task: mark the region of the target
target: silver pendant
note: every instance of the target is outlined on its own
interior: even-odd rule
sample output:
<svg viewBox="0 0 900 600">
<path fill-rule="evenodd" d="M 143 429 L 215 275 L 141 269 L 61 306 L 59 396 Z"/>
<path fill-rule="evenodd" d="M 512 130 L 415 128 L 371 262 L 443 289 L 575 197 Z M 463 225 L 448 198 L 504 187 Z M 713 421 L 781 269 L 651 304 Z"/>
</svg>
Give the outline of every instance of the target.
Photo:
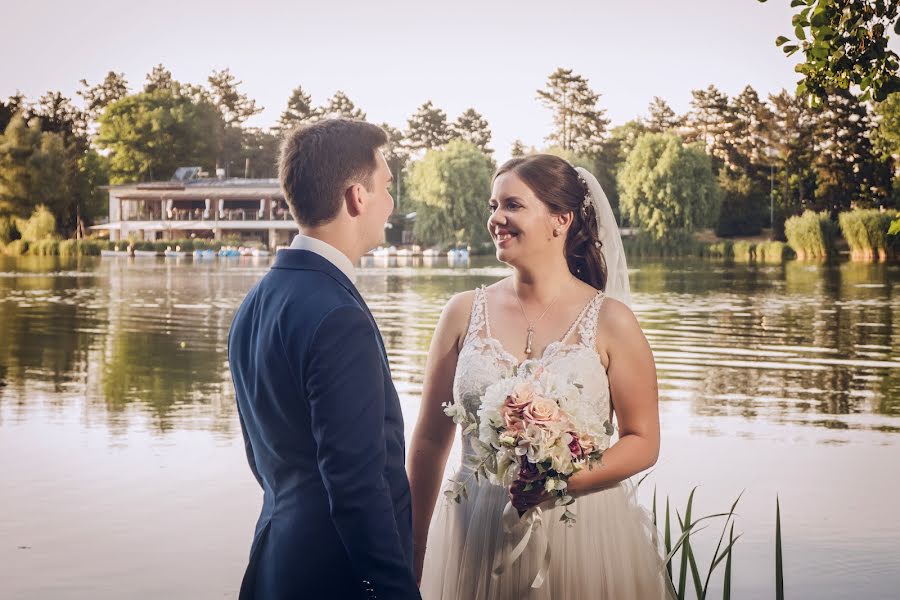
<svg viewBox="0 0 900 600">
<path fill-rule="evenodd" d="M 533 339 L 534 331 L 533 327 L 529 327 L 527 331 L 526 345 L 525 352 L 526 356 L 530 356 L 532 352 L 532 343 Z"/>
</svg>

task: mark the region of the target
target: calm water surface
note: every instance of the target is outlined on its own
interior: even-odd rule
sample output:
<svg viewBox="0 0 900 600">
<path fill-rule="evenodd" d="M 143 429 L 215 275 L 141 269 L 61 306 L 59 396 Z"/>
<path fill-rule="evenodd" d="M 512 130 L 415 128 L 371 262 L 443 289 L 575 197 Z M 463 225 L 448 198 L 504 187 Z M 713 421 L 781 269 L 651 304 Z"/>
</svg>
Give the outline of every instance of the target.
<svg viewBox="0 0 900 600">
<path fill-rule="evenodd" d="M 0 545 L 2 598 L 236 598 L 261 498 L 244 458 L 226 358 L 226 335 L 234 311 L 249 287 L 269 269 L 267 259 L 192 260 L 0 258 Z M 632 264 L 635 309 L 654 350 L 660 375 L 663 452 L 641 495 L 649 507 L 654 487 L 682 508 L 692 487 L 698 486 L 694 514 L 723 511 L 743 490 L 736 530 L 744 533 L 734 555 L 736 598 L 774 598 L 774 530 L 776 494 L 781 498 L 788 598 L 895 598 L 900 581 L 900 526 L 895 511 L 900 493 L 900 266 L 845 264 L 830 266 L 796 263 L 760 268 L 704 262 L 667 261 Z M 364 264 L 359 284 L 383 330 L 410 434 L 416 418 L 427 346 L 442 306 L 451 294 L 495 281 L 508 272 L 488 258 L 465 270 L 441 266 Z M 719 532 L 712 526 L 695 543 L 704 572 Z"/>
</svg>

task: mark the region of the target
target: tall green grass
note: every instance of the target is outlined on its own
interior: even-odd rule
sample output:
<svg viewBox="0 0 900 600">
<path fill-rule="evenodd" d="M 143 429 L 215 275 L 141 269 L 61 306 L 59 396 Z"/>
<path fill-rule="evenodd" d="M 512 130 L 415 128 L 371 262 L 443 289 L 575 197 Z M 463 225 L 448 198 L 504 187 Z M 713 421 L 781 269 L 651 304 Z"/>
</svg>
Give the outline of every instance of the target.
<svg viewBox="0 0 900 600">
<path fill-rule="evenodd" d="M 734 533 L 734 520 L 743 492 L 735 499 L 728 512 L 713 514 L 694 519 L 693 504 L 696 487 L 689 494 L 683 517 L 678 509 L 674 510 L 679 524 L 677 531 L 673 526 L 670 514 L 670 497 L 665 498 L 665 519 L 662 531 L 665 550 L 665 566 L 668 580 L 677 599 L 685 600 L 689 597 L 688 586 L 689 575 L 693 591 L 692 599 L 706 600 L 714 574 L 724 561 L 724 572 L 722 577 L 723 599 L 731 599 L 734 546 L 741 536 Z M 725 518 L 717 543 L 705 572 L 701 573 L 698 567 L 698 559 L 691 541 L 699 532 L 708 527 L 707 521 Z M 780 499 L 776 498 L 775 557 L 775 588 L 777 600 L 784 600 L 784 580 L 781 523 Z M 659 529 L 659 520 L 657 512 L 657 491 L 654 487 L 653 496 L 652 516 L 654 525 Z M 677 581 L 673 574 L 673 563 L 677 557 L 679 565 Z M 640 485 L 647 475 L 637 484 Z"/>
<path fill-rule="evenodd" d="M 825 259 L 831 257 L 835 254 L 835 243 L 838 232 L 838 227 L 830 218 L 827 212 L 818 213 L 808 210 L 801 215 L 789 218 L 785 223 L 785 234 L 789 244 L 800 260 L 817 259 Z"/>
<path fill-rule="evenodd" d="M 895 254 L 895 239 L 888 235 L 892 221 L 897 217 L 897 211 L 880 211 L 876 209 L 856 209 L 839 214 L 839 224 L 842 235 L 850 247 L 852 260 L 859 260 L 870 261 L 885 260 Z"/>
</svg>

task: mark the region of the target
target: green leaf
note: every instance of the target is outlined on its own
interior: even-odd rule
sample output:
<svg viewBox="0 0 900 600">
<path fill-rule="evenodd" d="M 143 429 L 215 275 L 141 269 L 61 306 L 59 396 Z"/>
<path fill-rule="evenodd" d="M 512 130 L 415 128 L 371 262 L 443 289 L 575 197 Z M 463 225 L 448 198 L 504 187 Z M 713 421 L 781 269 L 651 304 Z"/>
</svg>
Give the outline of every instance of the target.
<svg viewBox="0 0 900 600">
<path fill-rule="evenodd" d="M 795 45 L 789 45 L 783 47 L 783 51 L 784 51 L 786 55 L 790 56 L 796 52 L 799 48 L 799 46 Z"/>
<path fill-rule="evenodd" d="M 686 508 L 685 519 L 687 526 L 682 522 L 680 515 L 676 509 L 676 515 L 684 535 L 685 548 L 682 549 L 678 591 L 679 598 L 684 598 L 684 594 L 686 587 L 686 582 L 689 554 L 689 537 L 691 526 L 691 515 L 693 498 L 697 488 L 695 486 L 690 493 Z"/>
<path fill-rule="evenodd" d="M 791 5 L 790 3 L 791 8 L 801 6 L 806 4 L 805 0 L 792 0 Z"/>
<path fill-rule="evenodd" d="M 713 554 L 713 561 L 710 566 L 707 575 L 703 588 L 703 593 L 702 597 L 705 598 L 711 576 L 718 563 L 716 558 L 720 553 L 720 549 L 723 542 L 726 531 L 736 508 L 744 492 L 742 491 L 732 505 L 724 524 L 722 532 L 715 550 Z"/>
<path fill-rule="evenodd" d="M 784 587 L 783 564 L 780 513 L 780 499 L 776 496 L 776 581 L 776 600 L 784 600 Z"/>
<path fill-rule="evenodd" d="M 788 37 L 784 36 L 780 36 L 775 40 L 776 46 L 780 47 L 789 41 L 790 41 Z"/>
<path fill-rule="evenodd" d="M 671 532 L 669 497 L 667 495 L 666 500 L 665 523 L 664 539 L 665 547 L 667 556 L 671 555 L 672 551 Z M 666 567 L 668 572 L 669 580 L 672 581 L 672 569 L 671 558 L 666 559 Z"/>
<path fill-rule="evenodd" d="M 696 596 L 698 598 L 702 598 L 703 594 L 702 589 L 702 585 L 694 554 L 690 545 L 689 536 L 684 539 L 684 546 L 682 552 L 682 557 L 687 556 L 688 563 L 690 568 Z M 686 512 L 686 518 L 688 526 L 690 526 L 689 517 L 690 506 Z M 683 529 L 686 523 L 682 523 L 680 515 L 678 515 L 679 523 Z M 684 558 L 681 563 L 684 564 Z M 682 581 L 685 579 L 682 575 Z"/>
<path fill-rule="evenodd" d="M 896 235 L 900 234 L 900 218 L 893 220 L 890 226 L 888 233 L 890 235 Z"/>
<path fill-rule="evenodd" d="M 732 524 L 729 536 L 730 542 L 727 551 L 727 556 L 723 586 L 723 600 L 730 600 L 731 596 L 732 551 L 733 541 L 734 541 L 733 532 L 734 525 Z"/>
</svg>

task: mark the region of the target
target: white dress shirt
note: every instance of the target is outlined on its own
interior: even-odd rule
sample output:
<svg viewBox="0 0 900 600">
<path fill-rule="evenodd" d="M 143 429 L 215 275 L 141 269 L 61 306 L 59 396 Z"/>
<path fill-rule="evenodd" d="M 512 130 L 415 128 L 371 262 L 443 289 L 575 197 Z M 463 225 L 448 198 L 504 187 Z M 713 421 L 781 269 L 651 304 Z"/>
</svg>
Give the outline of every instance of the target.
<svg viewBox="0 0 900 600">
<path fill-rule="evenodd" d="M 356 270 L 354 265 L 350 259 L 338 249 L 327 243 L 321 240 L 301 234 L 297 234 L 294 238 L 290 246 L 291 249 L 297 249 L 306 250 L 318 254 L 330 262 L 347 276 L 351 283 L 356 284 Z"/>
</svg>

